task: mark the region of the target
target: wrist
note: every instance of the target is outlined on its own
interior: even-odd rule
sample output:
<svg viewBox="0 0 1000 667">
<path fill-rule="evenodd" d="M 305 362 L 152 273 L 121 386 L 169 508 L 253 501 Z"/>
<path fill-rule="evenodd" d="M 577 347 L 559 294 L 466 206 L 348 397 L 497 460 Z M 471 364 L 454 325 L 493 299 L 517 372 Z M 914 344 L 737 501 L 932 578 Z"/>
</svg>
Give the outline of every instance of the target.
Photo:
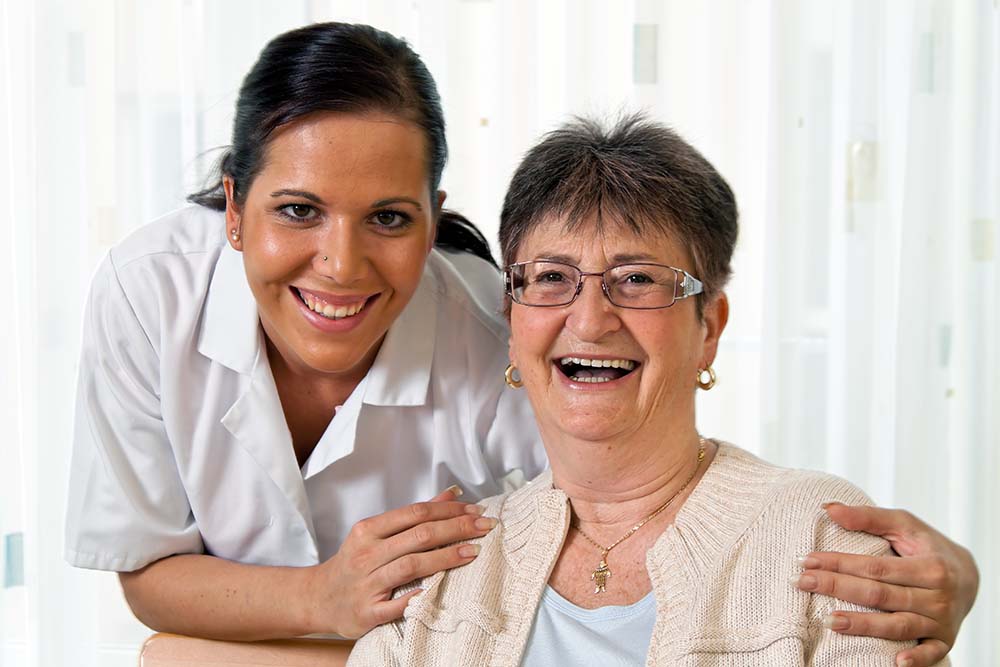
<svg viewBox="0 0 1000 667">
<path fill-rule="evenodd" d="M 293 604 L 292 617 L 296 627 L 296 634 L 300 636 L 312 634 L 331 633 L 337 633 L 336 629 L 332 627 L 331 620 L 327 615 L 322 613 L 322 606 L 320 602 L 320 592 L 323 588 L 319 581 L 320 566 L 308 566 L 295 569 L 295 584 L 292 589 L 295 594 L 289 597 Z"/>
</svg>

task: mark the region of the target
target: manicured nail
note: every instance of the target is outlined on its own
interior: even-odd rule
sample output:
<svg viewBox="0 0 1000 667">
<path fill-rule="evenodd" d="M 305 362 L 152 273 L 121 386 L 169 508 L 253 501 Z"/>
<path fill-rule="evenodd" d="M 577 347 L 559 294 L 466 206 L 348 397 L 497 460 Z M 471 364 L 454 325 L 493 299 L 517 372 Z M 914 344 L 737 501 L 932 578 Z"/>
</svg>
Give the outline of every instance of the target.
<svg viewBox="0 0 1000 667">
<path fill-rule="evenodd" d="M 474 524 L 475 528 L 482 531 L 487 531 L 493 529 L 497 525 L 497 521 L 495 518 L 483 517 L 476 520 Z"/>
<path fill-rule="evenodd" d="M 481 515 L 485 511 L 485 507 L 481 505 L 473 504 L 468 504 L 465 509 L 466 513 L 477 515 Z"/>
<path fill-rule="evenodd" d="M 461 557 L 466 558 L 472 558 L 478 555 L 480 551 L 480 546 L 478 545 L 467 544 L 459 547 L 458 552 Z"/>
<path fill-rule="evenodd" d="M 464 492 L 458 485 L 452 485 L 445 490 L 444 493 L 450 492 L 457 498 L 462 496 Z"/>
<path fill-rule="evenodd" d="M 813 590 L 817 587 L 817 582 L 816 578 L 810 575 L 802 574 L 804 575 L 794 575 L 789 578 L 789 582 L 793 585 L 797 586 L 800 590 L 809 591 Z"/>
<path fill-rule="evenodd" d="M 805 556 L 796 558 L 797 565 L 803 569 L 815 569 L 820 567 L 820 562 L 817 558 L 810 556 Z"/>
<path fill-rule="evenodd" d="M 913 658 L 901 658 L 897 660 L 897 667 L 911 667 L 914 663 Z"/>
<path fill-rule="evenodd" d="M 837 615 L 826 615 L 822 622 L 823 627 L 831 630 L 838 631 L 846 630 L 849 626 L 849 622 L 845 617 Z"/>
</svg>

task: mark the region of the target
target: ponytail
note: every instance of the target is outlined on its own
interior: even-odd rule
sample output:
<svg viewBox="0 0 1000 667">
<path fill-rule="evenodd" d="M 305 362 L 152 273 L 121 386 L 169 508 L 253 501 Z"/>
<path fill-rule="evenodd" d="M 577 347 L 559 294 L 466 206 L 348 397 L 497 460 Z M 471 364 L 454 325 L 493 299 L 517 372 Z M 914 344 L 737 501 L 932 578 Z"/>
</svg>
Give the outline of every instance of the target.
<svg viewBox="0 0 1000 667">
<path fill-rule="evenodd" d="M 445 209 L 440 212 L 435 241 L 435 247 L 449 251 L 470 253 L 484 260 L 493 266 L 499 268 L 493 256 L 486 238 L 474 224 L 462 215 L 454 211 Z"/>
</svg>

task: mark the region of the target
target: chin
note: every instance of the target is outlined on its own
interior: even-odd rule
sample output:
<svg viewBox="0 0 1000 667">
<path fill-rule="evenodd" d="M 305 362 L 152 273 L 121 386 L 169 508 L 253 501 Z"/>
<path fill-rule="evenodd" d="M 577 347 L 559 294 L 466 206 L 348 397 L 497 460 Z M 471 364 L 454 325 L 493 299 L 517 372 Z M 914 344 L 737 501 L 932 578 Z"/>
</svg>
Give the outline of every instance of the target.
<svg viewBox="0 0 1000 667">
<path fill-rule="evenodd" d="M 555 420 L 556 429 L 563 435 L 579 440 L 594 442 L 603 442 L 622 434 L 624 430 L 620 425 L 594 414 L 568 414 L 559 419 Z"/>
</svg>

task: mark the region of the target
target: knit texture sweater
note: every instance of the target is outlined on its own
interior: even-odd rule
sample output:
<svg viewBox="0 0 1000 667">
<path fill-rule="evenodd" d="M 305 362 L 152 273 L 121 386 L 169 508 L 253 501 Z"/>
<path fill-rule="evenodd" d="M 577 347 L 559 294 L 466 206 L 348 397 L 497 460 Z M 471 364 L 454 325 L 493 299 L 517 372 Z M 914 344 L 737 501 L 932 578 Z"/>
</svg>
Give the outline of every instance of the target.
<svg viewBox="0 0 1000 667">
<path fill-rule="evenodd" d="M 646 564 L 658 608 L 645 665 L 705 667 L 893 666 L 895 654 L 909 643 L 839 635 L 822 628 L 822 618 L 835 609 L 865 611 L 869 609 L 796 589 L 788 579 L 800 571 L 795 559 L 817 549 L 883 556 L 891 550 L 886 540 L 870 535 L 846 531 L 830 521 L 820 504 L 831 500 L 851 504 L 871 504 L 865 494 L 846 481 L 827 474 L 776 467 L 735 446 L 720 443 L 716 457 L 678 513 L 647 553 Z M 477 559 L 466 566 L 436 574 L 398 591 L 398 596 L 417 586 L 425 591 L 409 602 L 402 620 L 373 629 L 356 644 L 348 665 L 380 665 L 514 667 L 519 664 L 543 592 L 569 529 L 570 509 L 566 494 L 552 486 L 551 472 L 545 472 L 520 490 L 483 501 L 486 516 L 499 517 L 499 525 L 485 537 L 472 541 L 482 546 Z"/>
</svg>

